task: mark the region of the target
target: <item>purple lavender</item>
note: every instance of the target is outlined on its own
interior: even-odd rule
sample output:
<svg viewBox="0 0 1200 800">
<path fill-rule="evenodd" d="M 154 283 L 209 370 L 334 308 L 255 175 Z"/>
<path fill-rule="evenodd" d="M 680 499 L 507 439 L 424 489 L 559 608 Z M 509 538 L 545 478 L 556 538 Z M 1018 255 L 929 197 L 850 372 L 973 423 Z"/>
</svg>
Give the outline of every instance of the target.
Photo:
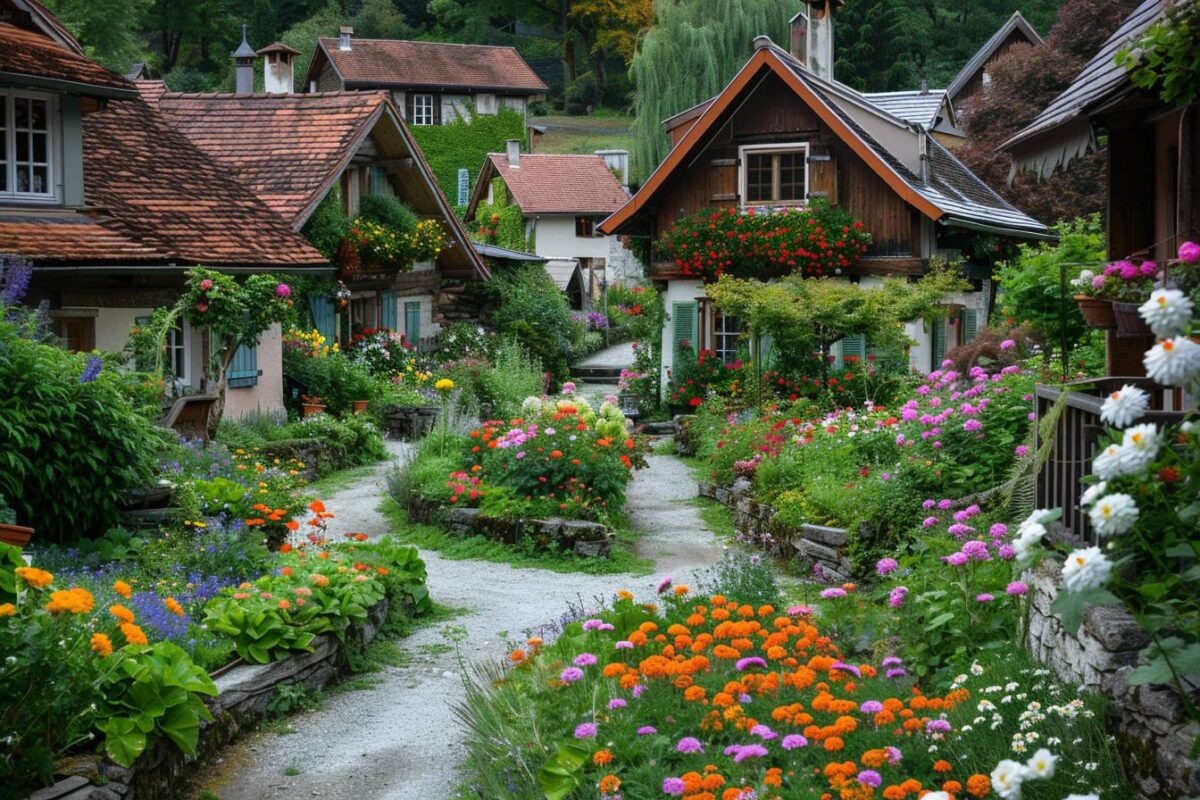
<svg viewBox="0 0 1200 800">
<path fill-rule="evenodd" d="M 32 277 L 32 268 L 28 261 L 10 256 L 0 256 L 0 278 L 3 278 L 3 289 L 0 289 L 0 305 L 9 306 L 17 305 L 24 296 L 27 290 Z"/>
<path fill-rule="evenodd" d="M 92 355 L 87 357 L 86 365 L 79 378 L 80 384 L 87 384 L 95 381 L 98 377 L 103 368 L 103 360 L 100 356 Z"/>
</svg>

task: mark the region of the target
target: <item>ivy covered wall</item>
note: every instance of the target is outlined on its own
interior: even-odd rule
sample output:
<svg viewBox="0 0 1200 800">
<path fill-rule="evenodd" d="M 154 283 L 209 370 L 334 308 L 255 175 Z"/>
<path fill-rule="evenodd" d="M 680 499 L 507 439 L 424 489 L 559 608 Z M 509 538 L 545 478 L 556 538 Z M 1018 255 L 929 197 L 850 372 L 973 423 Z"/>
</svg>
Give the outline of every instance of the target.
<svg viewBox="0 0 1200 800">
<path fill-rule="evenodd" d="M 473 186 L 487 153 L 504 153 L 506 140 L 515 139 L 525 143 L 525 124 L 523 115 L 511 109 L 503 109 L 496 115 L 475 115 L 470 122 L 458 120 L 439 126 L 413 126 L 411 130 L 451 204 L 455 204 L 457 199 L 458 168 L 464 167 L 469 170 L 470 185 Z"/>
</svg>

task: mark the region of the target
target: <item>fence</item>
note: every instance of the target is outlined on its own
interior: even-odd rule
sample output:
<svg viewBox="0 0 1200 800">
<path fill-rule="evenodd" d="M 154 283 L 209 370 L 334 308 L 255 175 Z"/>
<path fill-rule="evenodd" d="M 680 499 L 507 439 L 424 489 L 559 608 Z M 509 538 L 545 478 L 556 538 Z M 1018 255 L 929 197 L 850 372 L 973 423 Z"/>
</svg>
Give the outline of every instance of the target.
<svg viewBox="0 0 1200 800">
<path fill-rule="evenodd" d="M 1061 536 L 1095 546 L 1098 541 L 1078 503 L 1084 488 L 1079 480 L 1091 472 L 1091 464 L 1098 450 L 1097 443 L 1106 426 L 1100 421 L 1100 410 L 1106 396 L 1128 384 L 1138 386 L 1150 395 L 1150 410 L 1140 422 L 1151 422 L 1160 425 L 1178 422 L 1183 418 L 1183 398 L 1180 390 L 1161 386 L 1145 378 L 1125 377 L 1108 377 L 1099 379 L 1056 385 L 1038 385 L 1035 395 L 1036 402 L 1035 445 L 1039 449 L 1045 444 L 1044 433 L 1051 439 L 1048 459 L 1036 476 L 1036 507 L 1041 508 L 1062 508 Z M 1042 420 L 1052 413 L 1065 392 L 1065 407 L 1050 432 L 1042 432 Z"/>
</svg>

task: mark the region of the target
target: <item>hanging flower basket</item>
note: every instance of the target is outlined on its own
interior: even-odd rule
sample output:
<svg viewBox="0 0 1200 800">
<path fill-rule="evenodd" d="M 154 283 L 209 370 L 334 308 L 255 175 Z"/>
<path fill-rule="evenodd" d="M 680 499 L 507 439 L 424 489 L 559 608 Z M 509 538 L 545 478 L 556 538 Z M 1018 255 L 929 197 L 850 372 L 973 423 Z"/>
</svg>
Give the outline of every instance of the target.
<svg viewBox="0 0 1200 800">
<path fill-rule="evenodd" d="M 1104 329 L 1116 328 L 1117 324 L 1114 314 L 1112 301 L 1085 295 L 1074 295 L 1081 313 L 1090 326 Z"/>
<path fill-rule="evenodd" d="M 1126 302 L 1112 302 L 1112 310 L 1118 334 L 1125 336 L 1154 336 L 1152 331 L 1139 314 L 1139 304 Z"/>
</svg>

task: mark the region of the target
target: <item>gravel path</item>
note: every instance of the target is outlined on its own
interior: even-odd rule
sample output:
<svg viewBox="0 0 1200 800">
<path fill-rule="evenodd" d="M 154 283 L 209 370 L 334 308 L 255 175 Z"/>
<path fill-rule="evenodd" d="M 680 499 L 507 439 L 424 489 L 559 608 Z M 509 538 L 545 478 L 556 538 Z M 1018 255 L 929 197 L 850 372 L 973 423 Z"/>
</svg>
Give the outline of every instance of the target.
<svg viewBox="0 0 1200 800">
<path fill-rule="evenodd" d="M 272 800 L 279 798 L 314 797 L 351 800 L 449 800 L 458 781 L 454 768 L 461 764 L 463 751 L 452 707 L 463 697 L 462 683 L 452 656 L 445 653 L 444 625 L 422 628 L 399 644 L 413 656 L 410 664 L 381 672 L 382 683 L 370 689 L 331 695 L 322 709 L 289 719 L 293 734 L 254 733 L 228 749 L 197 783 L 225 800 Z M 558 619 L 571 601 L 589 603 L 625 587 L 645 597 L 664 573 L 683 579 L 720 559 L 721 547 L 687 500 L 696 494 L 696 483 L 682 463 L 669 456 L 650 456 L 650 468 L 639 473 L 629 488 L 627 510 L 633 527 L 646 533 L 637 545 L 638 552 L 659 562 L 655 577 L 568 575 L 486 562 L 444 560 L 435 552 L 423 551 L 431 594 L 440 604 L 468 610 L 450 623 L 466 629 L 462 650 L 471 662 L 503 658 L 506 638 L 523 638 L 525 632 Z M 389 467 L 383 464 L 374 476 L 324 501 L 337 516 L 330 533 L 365 532 L 374 537 L 386 533 L 386 523 L 377 509 Z M 402 455 L 405 444 L 388 443 L 393 455 Z M 292 766 L 300 771 L 292 777 L 283 773 Z"/>
</svg>

